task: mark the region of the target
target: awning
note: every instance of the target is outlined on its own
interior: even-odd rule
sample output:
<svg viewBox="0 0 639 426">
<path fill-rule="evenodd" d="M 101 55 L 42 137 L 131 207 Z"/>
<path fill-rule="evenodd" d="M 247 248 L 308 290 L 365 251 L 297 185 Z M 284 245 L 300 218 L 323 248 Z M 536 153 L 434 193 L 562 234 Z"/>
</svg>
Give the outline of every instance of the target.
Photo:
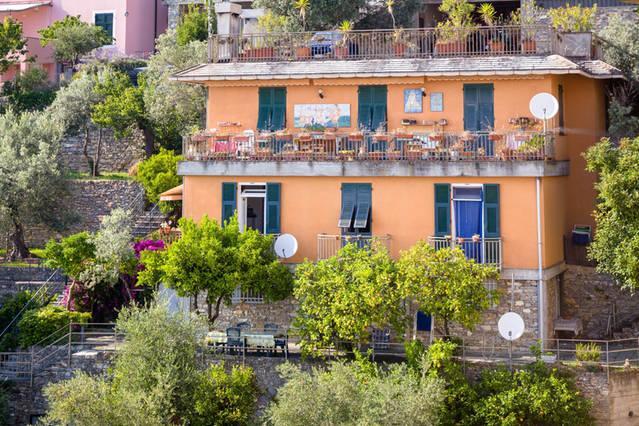
<svg viewBox="0 0 639 426">
<path fill-rule="evenodd" d="M 40 1 L 16 1 L 8 3 L 0 3 L 0 12 L 15 12 L 24 11 L 38 7 L 43 6 L 50 5 L 52 0 L 42 0 Z"/>
<path fill-rule="evenodd" d="M 183 185 L 180 185 L 176 187 L 164 192 L 160 194 L 160 201 L 182 201 L 183 197 Z"/>
</svg>

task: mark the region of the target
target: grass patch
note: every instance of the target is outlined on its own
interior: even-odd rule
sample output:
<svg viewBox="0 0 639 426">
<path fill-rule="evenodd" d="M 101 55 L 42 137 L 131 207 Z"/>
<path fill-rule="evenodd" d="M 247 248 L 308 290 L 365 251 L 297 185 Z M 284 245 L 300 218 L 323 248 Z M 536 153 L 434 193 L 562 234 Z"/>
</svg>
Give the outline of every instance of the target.
<svg viewBox="0 0 639 426">
<path fill-rule="evenodd" d="M 105 172 L 96 177 L 91 176 L 89 173 L 72 171 L 67 173 L 65 177 L 68 179 L 85 180 L 119 180 L 123 181 L 130 180 L 134 179 L 125 172 Z"/>
</svg>

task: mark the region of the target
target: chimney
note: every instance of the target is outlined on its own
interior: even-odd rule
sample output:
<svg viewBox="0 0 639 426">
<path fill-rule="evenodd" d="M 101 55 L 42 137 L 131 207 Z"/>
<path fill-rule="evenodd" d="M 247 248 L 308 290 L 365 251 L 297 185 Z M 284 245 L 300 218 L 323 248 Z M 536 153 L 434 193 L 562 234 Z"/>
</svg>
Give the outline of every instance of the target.
<svg viewBox="0 0 639 426">
<path fill-rule="evenodd" d="M 242 5 L 226 0 L 215 0 L 215 10 L 217 21 L 217 34 L 221 36 L 235 36 L 241 34 L 241 20 L 240 15 L 242 12 Z"/>
</svg>

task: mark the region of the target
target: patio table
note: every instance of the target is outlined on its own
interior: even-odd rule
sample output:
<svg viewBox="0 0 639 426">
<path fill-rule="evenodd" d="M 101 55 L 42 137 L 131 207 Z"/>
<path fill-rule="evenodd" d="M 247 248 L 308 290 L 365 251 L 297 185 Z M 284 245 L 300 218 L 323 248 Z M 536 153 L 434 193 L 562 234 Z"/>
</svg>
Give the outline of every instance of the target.
<svg viewBox="0 0 639 426">
<path fill-rule="evenodd" d="M 275 339 L 273 335 L 269 334 L 253 332 L 248 332 L 246 333 L 242 332 L 241 336 L 244 340 L 247 347 L 275 348 Z M 207 334 L 206 340 L 209 345 L 221 345 L 226 344 L 227 340 L 226 333 L 221 331 L 212 331 Z"/>
</svg>

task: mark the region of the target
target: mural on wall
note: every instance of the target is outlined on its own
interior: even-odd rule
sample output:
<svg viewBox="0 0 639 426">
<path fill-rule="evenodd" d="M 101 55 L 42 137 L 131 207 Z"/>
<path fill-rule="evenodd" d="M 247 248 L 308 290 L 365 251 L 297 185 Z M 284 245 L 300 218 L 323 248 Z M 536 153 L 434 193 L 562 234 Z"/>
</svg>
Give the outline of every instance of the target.
<svg viewBox="0 0 639 426">
<path fill-rule="evenodd" d="M 294 128 L 305 128 L 332 127 L 336 128 L 343 127 L 351 127 L 351 119 L 350 104 L 296 104 L 294 107 Z"/>
<path fill-rule="evenodd" d="M 423 109 L 423 98 L 421 89 L 404 89 L 404 113 L 421 113 Z"/>
</svg>

